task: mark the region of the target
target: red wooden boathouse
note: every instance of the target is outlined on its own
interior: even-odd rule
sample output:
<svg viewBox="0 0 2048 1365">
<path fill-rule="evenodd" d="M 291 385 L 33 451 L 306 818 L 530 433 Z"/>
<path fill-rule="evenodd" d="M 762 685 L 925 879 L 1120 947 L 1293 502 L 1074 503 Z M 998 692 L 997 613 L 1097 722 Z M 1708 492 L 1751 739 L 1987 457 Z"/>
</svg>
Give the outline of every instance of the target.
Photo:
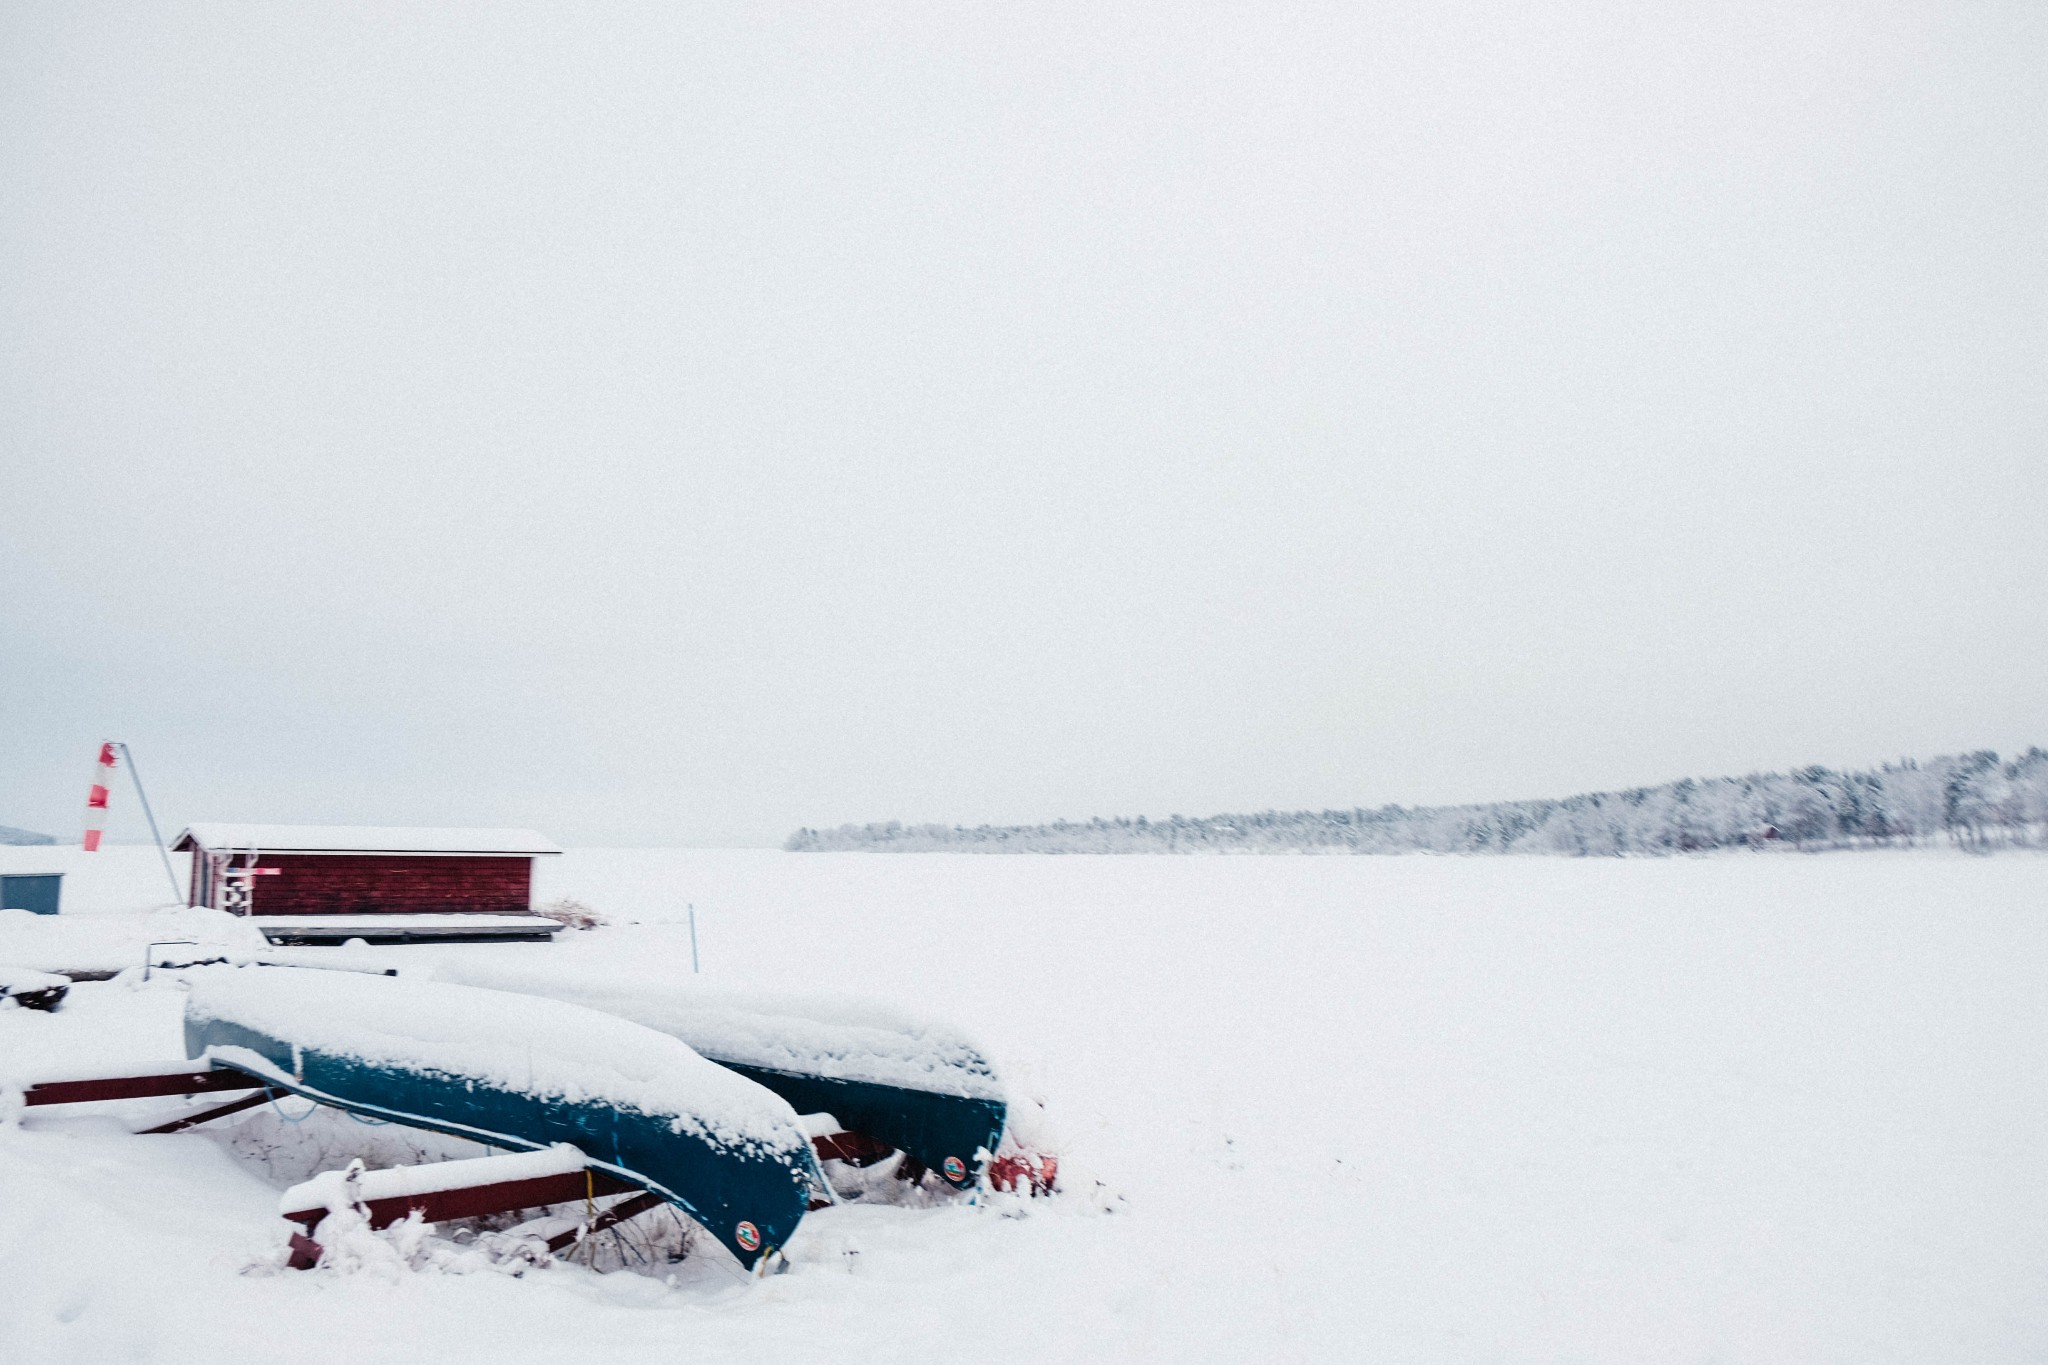
<svg viewBox="0 0 2048 1365">
<path fill-rule="evenodd" d="M 532 915 L 533 859 L 561 853 L 560 848 L 535 831 L 505 829 L 354 827 L 216 824 L 188 826 L 172 849 L 193 854 L 189 902 L 267 921 L 331 917 L 380 924 L 396 923 L 386 917 L 460 917 L 464 920 Z"/>
</svg>

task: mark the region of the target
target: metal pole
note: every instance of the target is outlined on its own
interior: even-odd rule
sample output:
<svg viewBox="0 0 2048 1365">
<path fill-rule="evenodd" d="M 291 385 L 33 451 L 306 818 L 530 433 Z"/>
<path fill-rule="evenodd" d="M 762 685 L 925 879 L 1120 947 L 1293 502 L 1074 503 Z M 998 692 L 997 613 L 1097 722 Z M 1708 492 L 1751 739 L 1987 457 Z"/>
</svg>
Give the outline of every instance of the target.
<svg viewBox="0 0 2048 1365">
<path fill-rule="evenodd" d="M 694 911 L 694 903 L 689 903 L 689 914 L 690 940 L 691 941 L 693 974 L 700 973 L 699 962 L 695 912 Z"/>
<path fill-rule="evenodd" d="M 116 742 L 126 762 L 154 840 L 159 851 L 174 900 L 181 905 L 187 901 L 186 893 L 180 887 L 145 792 L 140 775 L 127 744 Z"/>
</svg>

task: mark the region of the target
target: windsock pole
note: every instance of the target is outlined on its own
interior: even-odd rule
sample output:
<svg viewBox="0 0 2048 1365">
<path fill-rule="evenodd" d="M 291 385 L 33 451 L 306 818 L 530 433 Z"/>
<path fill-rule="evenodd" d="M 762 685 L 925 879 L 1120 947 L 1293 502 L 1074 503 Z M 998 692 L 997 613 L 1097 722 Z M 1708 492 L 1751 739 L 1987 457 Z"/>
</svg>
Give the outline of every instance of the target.
<svg viewBox="0 0 2048 1365">
<path fill-rule="evenodd" d="M 180 887 L 140 778 L 139 769 L 132 757 L 132 752 L 124 742 L 117 745 L 121 755 L 125 759 L 141 805 L 161 858 L 175 903 L 184 904 L 187 899 L 186 892 Z"/>
<path fill-rule="evenodd" d="M 94 852 L 99 849 L 106 822 L 110 791 L 116 766 L 115 743 L 105 741 L 100 748 L 93 784 L 89 791 L 82 851 Z"/>
</svg>

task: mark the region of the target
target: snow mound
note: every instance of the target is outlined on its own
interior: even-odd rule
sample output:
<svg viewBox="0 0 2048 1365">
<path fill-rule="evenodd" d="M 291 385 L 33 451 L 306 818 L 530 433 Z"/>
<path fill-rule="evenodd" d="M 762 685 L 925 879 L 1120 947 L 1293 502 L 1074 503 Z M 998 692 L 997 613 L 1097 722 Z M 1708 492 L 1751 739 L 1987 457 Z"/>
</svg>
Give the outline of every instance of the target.
<svg viewBox="0 0 2048 1365">
<path fill-rule="evenodd" d="M 70 984 L 70 977 L 27 969 L 0 965 L 0 995 L 20 994 L 50 990 Z"/>
<path fill-rule="evenodd" d="M 119 971 L 151 961 L 159 964 L 214 960 L 245 962 L 265 953 L 269 946 L 260 929 L 250 921 L 207 907 L 170 906 L 153 911 L 42 915 L 16 909 L 0 910 L 0 958 L 15 966 L 65 974 Z"/>
<path fill-rule="evenodd" d="M 190 940 L 194 948 L 192 956 L 228 956 L 230 960 L 240 962 L 267 951 L 270 945 L 262 930 L 251 920 L 208 907 L 187 905 L 163 908 L 148 915 L 147 928 L 155 941 L 166 945 L 165 958 L 178 956 L 167 948 L 172 941 Z"/>
</svg>

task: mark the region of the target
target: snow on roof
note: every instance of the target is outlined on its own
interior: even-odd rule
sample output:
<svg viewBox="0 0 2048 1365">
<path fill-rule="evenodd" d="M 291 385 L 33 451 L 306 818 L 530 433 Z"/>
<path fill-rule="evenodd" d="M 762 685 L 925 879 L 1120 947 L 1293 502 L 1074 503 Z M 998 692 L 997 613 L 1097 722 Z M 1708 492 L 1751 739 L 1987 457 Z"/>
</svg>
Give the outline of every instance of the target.
<svg viewBox="0 0 2048 1365">
<path fill-rule="evenodd" d="M 560 846 L 533 830 L 490 828 L 429 828 L 205 823 L 189 825 L 172 846 L 179 852 L 197 847 L 212 850 L 255 850 L 274 853 L 409 853 L 525 855 L 560 854 Z"/>
</svg>

